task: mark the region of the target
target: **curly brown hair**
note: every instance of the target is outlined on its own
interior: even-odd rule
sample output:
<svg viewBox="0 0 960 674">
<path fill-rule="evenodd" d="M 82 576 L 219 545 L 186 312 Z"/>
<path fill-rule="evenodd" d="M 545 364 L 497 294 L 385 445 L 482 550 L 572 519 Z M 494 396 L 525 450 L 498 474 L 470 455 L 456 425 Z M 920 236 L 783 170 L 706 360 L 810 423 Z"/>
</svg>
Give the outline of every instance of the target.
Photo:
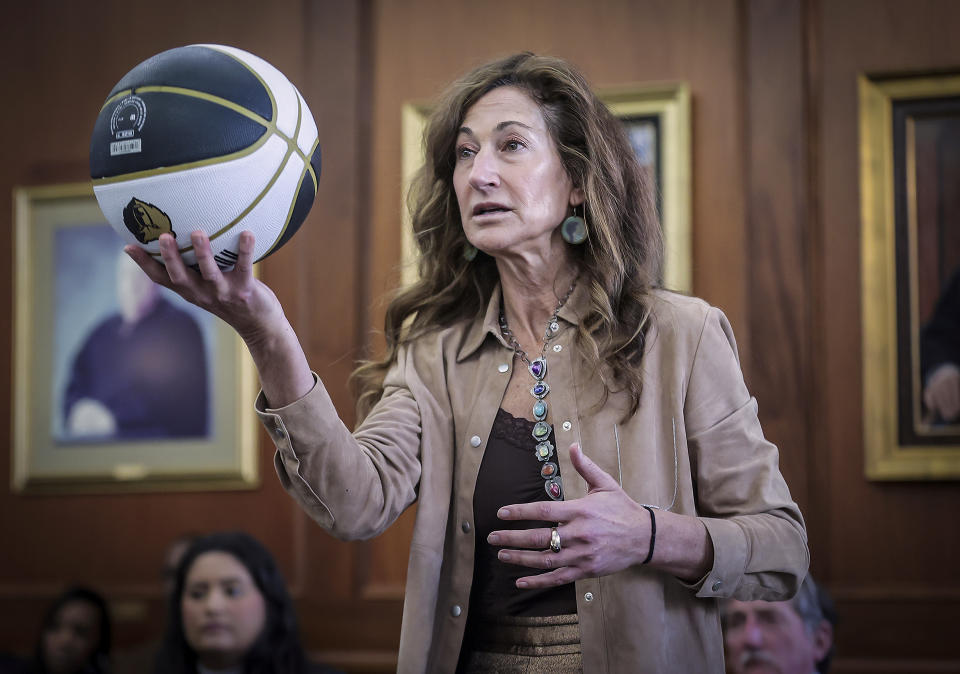
<svg viewBox="0 0 960 674">
<path fill-rule="evenodd" d="M 649 291 L 660 285 L 663 253 L 662 234 L 656 212 L 653 179 L 637 162 L 622 125 L 593 93 L 583 75 L 562 59 L 522 53 L 484 64 L 453 83 L 440 98 L 431 115 L 424 136 L 426 161 L 413 180 L 408 199 L 414 236 L 419 252 L 419 280 L 400 290 L 387 307 L 385 322 L 386 353 L 383 359 L 361 363 L 352 377 L 358 397 L 358 418 L 362 420 L 382 394 L 384 375 L 397 358 L 399 346 L 424 334 L 482 314 L 499 278 L 494 259 L 480 252 L 469 264 L 462 255 L 467 244 L 453 182 L 456 140 L 466 112 L 485 94 L 499 86 L 515 86 L 537 102 L 567 173 L 585 195 L 584 211 L 590 234 L 587 242 L 572 251 L 580 267 L 580 282 L 588 284 L 592 307 L 578 327 L 578 345 L 588 360 L 616 375 L 604 378 L 608 392 L 616 385 L 626 387 L 633 401 L 628 414 L 636 412 L 643 383 L 639 366 L 644 349 L 649 313 Z"/>
</svg>

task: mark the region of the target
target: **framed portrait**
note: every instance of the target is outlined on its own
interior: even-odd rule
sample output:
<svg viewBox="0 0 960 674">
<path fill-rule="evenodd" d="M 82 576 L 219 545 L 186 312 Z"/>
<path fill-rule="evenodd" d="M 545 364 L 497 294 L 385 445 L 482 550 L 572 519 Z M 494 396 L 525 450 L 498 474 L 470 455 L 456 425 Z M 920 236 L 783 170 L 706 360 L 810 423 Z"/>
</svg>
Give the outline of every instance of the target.
<svg viewBox="0 0 960 674">
<path fill-rule="evenodd" d="M 960 479 L 960 73 L 913 76 L 862 76 L 859 81 L 861 170 L 864 425 L 866 475 L 872 479 Z"/>
<path fill-rule="evenodd" d="M 38 492 L 219 489 L 251 488 L 258 483 L 256 422 L 252 408 L 257 385 L 253 365 L 243 344 L 229 326 L 149 280 L 122 250 L 123 244 L 102 215 L 89 183 L 15 189 L 13 452 L 12 485 L 15 491 Z"/>
<path fill-rule="evenodd" d="M 663 282 L 667 288 L 690 294 L 692 290 L 691 235 L 691 191 L 690 96 L 688 87 L 682 83 L 658 83 L 608 90 L 599 92 L 600 98 L 623 124 L 635 154 L 642 167 L 652 174 L 656 188 L 656 202 L 664 237 L 665 253 Z M 404 204 L 412 180 L 424 159 L 423 134 L 430 111 L 429 104 L 410 102 L 402 107 L 402 167 Z M 404 284 L 412 282 L 416 273 L 416 254 L 408 211 L 403 207 L 402 280 Z"/>
</svg>

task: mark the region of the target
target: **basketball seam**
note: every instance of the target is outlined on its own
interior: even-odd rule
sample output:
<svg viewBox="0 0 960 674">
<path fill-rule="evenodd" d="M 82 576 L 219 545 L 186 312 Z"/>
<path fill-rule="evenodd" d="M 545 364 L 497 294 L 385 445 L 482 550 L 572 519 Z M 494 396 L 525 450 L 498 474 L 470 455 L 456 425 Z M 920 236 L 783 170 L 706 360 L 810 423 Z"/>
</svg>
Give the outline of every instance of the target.
<svg viewBox="0 0 960 674">
<path fill-rule="evenodd" d="M 307 107 L 304 99 L 296 86 L 282 73 L 277 71 L 290 86 L 297 97 L 298 109 L 298 119 L 292 142 L 295 150 L 299 154 L 305 165 L 309 166 L 313 178 L 315 193 L 318 179 L 314 174 L 310 160 L 319 141 L 319 128 L 317 132 L 317 136 L 311 148 L 309 157 L 305 156 L 299 147 L 298 139 L 302 118 L 302 109 Z M 205 45 L 206 47 L 230 57 L 249 70 L 251 74 L 259 80 L 267 92 L 272 104 L 272 113 L 275 120 L 279 116 L 275 97 L 272 89 L 257 70 L 231 51 L 223 49 L 221 45 Z M 278 134 L 285 138 L 278 130 Z M 274 68 L 272 64 L 267 64 Z"/>
<path fill-rule="evenodd" d="M 318 177 L 314 168 L 311 162 L 305 162 L 306 168 L 310 175 L 313 183 L 314 191 L 316 192 L 318 188 Z M 319 138 L 316 138 L 311 148 L 310 154 L 311 160 L 319 144 Z"/>
<path fill-rule="evenodd" d="M 297 182 L 297 185 L 286 216 L 283 227 L 273 243 L 264 255 L 267 255 L 275 250 L 279 241 L 281 241 L 288 227 L 302 187 L 304 177 L 310 165 L 309 162 L 304 162 L 304 167 Z M 302 108 L 300 96 L 298 94 L 298 111 L 297 130 L 298 134 L 302 120 Z"/>
<path fill-rule="evenodd" d="M 299 122 L 293 138 L 289 137 L 272 122 L 246 108 L 226 99 L 195 90 L 177 87 L 159 86 L 147 86 L 128 90 L 114 97 L 143 92 L 159 92 L 185 96 L 207 101 L 238 113 L 263 126 L 266 131 L 256 142 L 247 148 L 231 154 L 182 164 L 94 179 L 94 184 L 101 185 L 113 184 L 130 180 L 182 171 L 200 167 L 222 163 L 247 156 L 261 147 L 271 135 L 275 134 L 290 146 L 306 163 L 310 163 L 297 143 L 296 135 L 299 131 Z M 273 102 L 273 92 L 267 87 L 268 94 Z M 300 106 L 300 100 L 298 95 L 298 110 Z"/>
<path fill-rule="evenodd" d="M 216 232 L 208 237 L 212 242 L 231 229 L 251 212 L 263 199 L 269 192 L 285 169 L 294 153 L 295 143 L 288 142 L 286 154 L 268 183 L 257 196 L 239 215 Z M 302 120 L 302 110 L 298 98 L 298 113 L 294 136 L 298 134 Z M 182 254 L 194 250 L 193 245 L 177 249 Z M 161 257 L 160 252 L 150 254 L 155 257 Z M 280 234 L 286 229 L 287 223 L 285 223 Z M 283 137 L 279 132 L 274 133 Z M 288 223 L 290 210 L 288 213 Z"/>
</svg>

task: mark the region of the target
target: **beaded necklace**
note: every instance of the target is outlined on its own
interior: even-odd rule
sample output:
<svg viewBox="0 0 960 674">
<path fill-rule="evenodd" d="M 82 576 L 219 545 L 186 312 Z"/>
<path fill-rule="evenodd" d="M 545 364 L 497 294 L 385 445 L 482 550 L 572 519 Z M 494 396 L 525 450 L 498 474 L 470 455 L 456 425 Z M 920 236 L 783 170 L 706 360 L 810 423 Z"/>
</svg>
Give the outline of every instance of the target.
<svg viewBox="0 0 960 674">
<path fill-rule="evenodd" d="M 505 312 L 501 309 L 499 319 L 501 333 L 513 349 L 515 356 L 520 358 L 534 379 L 534 384 L 530 392 L 534 399 L 533 412 L 535 423 L 532 434 L 536 443 L 534 453 L 541 465 L 540 475 L 545 480 L 544 487 L 547 494 L 553 500 L 558 501 L 563 499 L 562 480 L 557 462 L 551 460 L 556 449 L 550 439 L 553 432 L 552 425 L 546 421 L 548 409 L 545 399 L 550 390 L 545 378 L 547 370 L 546 351 L 549 341 L 560 329 L 558 318 L 559 312 L 571 295 L 577 283 L 576 277 L 567 292 L 559 300 L 555 310 L 547 323 L 539 356 L 531 361 L 508 326 Z"/>
</svg>

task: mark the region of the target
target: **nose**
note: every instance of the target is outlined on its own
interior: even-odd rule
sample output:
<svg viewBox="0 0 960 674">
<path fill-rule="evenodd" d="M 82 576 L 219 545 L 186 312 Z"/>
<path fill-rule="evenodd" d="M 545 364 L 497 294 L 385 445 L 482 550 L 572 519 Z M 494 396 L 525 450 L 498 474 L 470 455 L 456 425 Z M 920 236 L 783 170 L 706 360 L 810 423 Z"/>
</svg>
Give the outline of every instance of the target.
<svg viewBox="0 0 960 674">
<path fill-rule="evenodd" d="M 214 590 L 209 593 L 205 598 L 203 607 L 206 613 L 217 613 L 223 606 L 225 598 L 222 592 Z"/>
<path fill-rule="evenodd" d="M 744 643 L 756 648 L 763 646 L 763 629 L 758 620 L 754 617 L 750 615 L 747 619 L 743 627 L 743 637 Z"/>
<path fill-rule="evenodd" d="M 499 174 L 495 154 L 486 147 L 482 147 L 474 156 L 471 163 L 469 178 L 470 185 L 475 189 L 482 191 L 499 185 Z"/>
</svg>

